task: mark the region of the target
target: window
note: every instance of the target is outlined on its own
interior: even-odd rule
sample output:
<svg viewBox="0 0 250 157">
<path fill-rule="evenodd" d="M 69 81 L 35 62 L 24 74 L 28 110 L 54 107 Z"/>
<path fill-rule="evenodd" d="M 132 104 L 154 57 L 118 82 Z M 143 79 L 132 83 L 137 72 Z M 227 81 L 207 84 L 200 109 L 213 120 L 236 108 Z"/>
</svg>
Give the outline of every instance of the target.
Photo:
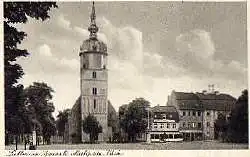
<svg viewBox="0 0 250 157">
<path fill-rule="evenodd" d="M 154 123 L 154 128 L 157 128 L 157 123 Z"/>
<path fill-rule="evenodd" d="M 189 121 L 188 126 L 188 128 L 191 128 L 191 123 Z"/>
<path fill-rule="evenodd" d="M 93 88 L 92 91 L 93 95 L 96 95 L 97 93 L 97 88 Z"/>
<path fill-rule="evenodd" d="M 192 123 L 192 127 L 195 128 L 196 127 L 195 123 Z"/>
<path fill-rule="evenodd" d="M 161 114 L 162 118 L 165 119 L 166 119 L 166 114 Z"/>
<path fill-rule="evenodd" d="M 198 116 L 201 116 L 201 112 L 199 110 L 198 112 Z"/>
<path fill-rule="evenodd" d="M 160 128 L 164 128 L 164 124 L 160 124 Z"/>
<path fill-rule="evenodd" d="M 188 116 L 192 115 L 191 114 L 190 110 L 188 113 Z"/>
<path fill-rule="evenodd" d="M 183 123 L 183 127 L 186 127 L 186 123 L 184 121 Z"/>
<path fill-rule="evenodd" d="M 207 121 L 207 127 L 211 126 L 210 125 L 209 121 L 208 123 Z"/>
<path fill-rule="evenodd" d="M 193 116 L 196 116 L 196 112 L 194 110 L 193 112 Z"/>
<path fill-rule="evenodd" d="M 176 124 L 174 122 L 173 124 L 173 128 L 176 128 Z"/>
<path fill-rule="evenodd" d="M 96 99 L 94 99 L 94 109 L 96 109 Z"/>
<path fill-rule="evenodd" d="M 159 134 L 155 134 L 155 139 L 159 139 Z"/>
<path fill-rule="evenodd" d="M 96 78 L 96 74 L 95 70 L 92 74 L 92 77 L 95 78 Z"/>
<path fill-rule="evenodd" d="M 211 115 L 210 114 L 209 110 L 207 113 L 207 116 Z"/>
<path fill-rule="evenodd" d="M 198 128 L 201 128 L 201 123 L 199 121 L 198 126 Z"/>
<path fill-rule="evenodd" d="M 186 116 L 186 112 L 184 110 L 183 112 L 183 116 Z"/>
<path fill-rule="evenodd" d="M 167 128 L 171 127 L 170 126 L 169 122 L 168 124 L 167 122 Z"/>
<path fill-rule="evenodd" d="M 154 139 L 154 134 L 151 134 L 151 139 Z"/>
</svg>

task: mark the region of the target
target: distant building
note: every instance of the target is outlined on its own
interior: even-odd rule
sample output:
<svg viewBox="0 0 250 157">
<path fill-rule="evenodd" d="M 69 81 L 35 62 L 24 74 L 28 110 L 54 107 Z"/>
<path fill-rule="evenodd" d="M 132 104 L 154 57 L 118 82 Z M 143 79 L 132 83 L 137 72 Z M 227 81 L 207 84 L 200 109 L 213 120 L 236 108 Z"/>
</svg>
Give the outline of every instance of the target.
<svg viewBox="0 0 250 157">
<path fill-rule="evenodd" d="M 180 92 L 172 91 L 171 95 L 168 98 L 167 106 L 175 106 L 178 111 L 180 118 L 180 124 L 179 129 L 181 133 L 183 133 L 184 140 L 197 140 L 206 139 L 204 140 L 214 139 L 215 135 L 214 134 L 214 124 L 218 116 L 218 114 L 222 114 L 228 117 L 232 108 L 236 101 L 235 98 L 227 94 L 221 94 L 217 91 L 211 92 L 204 91 L 200 93 L 194 93 Z"/>
<path fill-rule="evenodd" d="M 160 105 L 151 108 L 151 114 L 150 122 L 149 135 L 150 141 L 148 142 L 160 142 L 175 141 L 182 140 L 182 137 L 179 131 L 179 117 L 177 109 L 173 106 L 158 106 Z"/>
</svg>

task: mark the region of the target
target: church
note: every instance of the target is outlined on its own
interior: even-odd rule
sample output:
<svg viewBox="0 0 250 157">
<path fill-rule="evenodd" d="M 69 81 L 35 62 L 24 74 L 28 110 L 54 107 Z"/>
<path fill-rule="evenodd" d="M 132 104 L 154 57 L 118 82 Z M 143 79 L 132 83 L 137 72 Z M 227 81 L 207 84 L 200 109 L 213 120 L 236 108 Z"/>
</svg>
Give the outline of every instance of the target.
<svg viewBox="0 0 250 157">
<path fill-rule="evenodd" d="M 88 28 L 89 33 L 89 38 L 83 41 L 82 45 L 80 47 L 79 58 L 80 56 L 80 87 L 81 93 L 79 97 L 74 105 L 71 110 L 71 114 L 69 118 L 69 140 L 73 143 L 89 142 L 89 135 L 85 133 L 82 129 L 82 122 L 86 116 L 90 114 L 94 115 L 99 123 L 102 127 L 102 133 L 99 133 L 97 141 L 107 141 L 111 139 L 112 133 L 112 128 L 108 126 L 108 110 L 110 103 L 108 103 L 108 81 L 107 58 L 108 54 L 107 51 L 107 47 L 105 43 L 99 40 L 97 34 L 99 29 L 96 23 L 96 18 L 94 2 L 93 1 L 92 9 L 90 17 L 90 25 Z"/>
</svg>

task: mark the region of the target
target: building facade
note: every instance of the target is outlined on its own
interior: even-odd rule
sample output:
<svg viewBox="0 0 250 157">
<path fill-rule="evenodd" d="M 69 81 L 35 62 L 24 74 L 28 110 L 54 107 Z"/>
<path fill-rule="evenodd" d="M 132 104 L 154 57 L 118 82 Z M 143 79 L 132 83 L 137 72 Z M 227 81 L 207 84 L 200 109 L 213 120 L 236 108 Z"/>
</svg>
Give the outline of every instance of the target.
<svg viewBox="0 0 250 157">
<path fill-rule="evenodd" d="M 227 94 L 221 94 L 218 92 L 208 92 L 204 91 L 200 93 L 194 93 L 180 92 L 172 91 L 171 95 L 168 98 L 167 106 L 175 106 L 180 116 L 180 125 L 179 129 L 183 136 L 184 140 L 212 140 L 215 138 L 214 125 L 217 119 L 219 114 L 223 114 L 228 118 L 236 99 L 231 96 Z"/>
<path fill-rule="evenodd" d="M 81 46 L 79 55 L 80 57 L 80 69 L 81 101 L 81 119 L 83 119 L 90 114 L 93 114 L 102 127 L 102 133 L 99 132 L 98 141 L 108 141 L 108 122 L 107 118 L 108 114 L 108 101 L 107 97 L 108 89 L 108 81 L 107 58 L 107 48 L 106 44 L 99 40 L 97 37 L 98 28 L 96 24 L 96 19 L 94 2 L 93 1 L 92 11 L 90 19 L 91 19 L 90 26 L 88 27 L 89 33 L 90 31 L 89 39 L 85 40 Z M 82 141 L 88 141 L 89 136 L 82 131 Z"/>
<path fill-rule="evenodd" d="M 80 53 L 79 51 L 80 61 L 80 89 L 81 93 L 80 97 L 77 101 L 73 107 L 71 111 L 70 122 L 70 127 L 69 131 L 71 135 L 71 141 L 78 140 L 80 139 L 80 142 L 85 142 L 89 141 L 89 135 L 84 132 L 82 128 L 82 120 L 90 114 L 96 117 L 97 120 L 102 127 L 102 131 L 103 132 L 99 133 L 97 141 L 109 141 L 110 132 L 111 129 L 108 128 L 108 81 L 107 58 L 107 48 L 106 44 L 101 41 L 97 38 L 97 33 L 99 29 L 96 24 L 96 18 L 94 2 L 93 2 L 91 15 L 90 18 L 90 25 L 87 30 L 90 32 L 89 39 L 85 40 L 80 47 Z"/>
<path fill-rule="evenodd" d="M 151 123 L 149 130 L 149 141 L 147 142 L 159 142 L 178 141 L 178 140 L 181 141 L 182 139 L 182 137 L 179 131 L 179 117 L 178 112 L 174 106 L 158 106 L 160 105 L 151 108 L 151 112 L 150 125 Z"/>
</svg>

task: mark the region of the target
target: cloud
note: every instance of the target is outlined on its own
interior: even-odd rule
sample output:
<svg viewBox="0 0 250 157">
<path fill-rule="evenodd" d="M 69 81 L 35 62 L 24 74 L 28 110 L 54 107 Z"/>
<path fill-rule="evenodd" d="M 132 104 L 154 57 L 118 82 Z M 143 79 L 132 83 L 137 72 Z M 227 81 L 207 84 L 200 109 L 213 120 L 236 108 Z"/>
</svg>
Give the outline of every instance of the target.
<svg viewBox="0 0 250 157">
<path fill-rule="evenodd" d="M 83 35 L 81 36 L 87 38 L 89 34 L 88 30 L 82 28 L 77 26 L 76 25 L 73 29 L 78 33 L 80 33 L 80 35 Z"/>
<path fill-rule="evenodd" d="M 65 19 L 64 15 L 62 14 L 58 16 L 57 21 L 58 25 L 66 29 L 70 29 L 70 26 L 71 22 L 69 20 Z"/>
<path fill-rule="evenodd" d="M 46 44 L 42 44 L 44 45 L 41 45 L 38 49 L 39 54 L 46 57 L 51 57 L 52 55 L 50 47 Z"/>
<path fill-rule="evenodd" d="M 105 17 L 101 17 L 97 19 L 97 24 L 100 28 L 98 34 L 98 39 L 104 41 L 108 45 L 109 92 L 108 96 L 116 109 L 121 105 L 130 101 L 136 97 L 143 97 L 147 99 L 155 105 L 157 104 L 164 105 L 167 100 L 167 95 L 174 89 L 178 91 L 185 91 L 189 90 L 198 91 L 207 87 L 207 84 L 214 83 L 225 91 L 238 91 L 235 89 L 245 86 L 237 81 L 232 81 L 232 79 L 236 80 L 240 77 L 246 78 L 246 69 L 238 62 L 233 60 L 225 64 L 222 60 L 215 60 L 216 51 L 214 42 L 210 32 L 200 29 L 195 29 L 179 34 L 172 40 L 174 49 L 171 55 L 166 52 L 170 50 L 161 49 L 161 53 L 153 50 L 147 50 L 143 38 L 145 34 L 139 29 L 131 25 L 123 26 L 117 26 Z M 82 28 L 80 24 L 74 23 L 62 14 L 53 18 L 51 22 L 44 26 L 38 25 L 41 31 L 34 31 L 30 39 L 30 49 L 33 53 L 26 63 L 23 64 L 26 72 L 25 81 L 29 82 L 42 79 L 52 85 L 56 92 L 54 99 L 57 109 L 70 108 L 74 103 L 80 92 L 79 62 L 79 48 L 81 43 L 90 35 L 86 27 Z M 151 41 L 156 43 L 167 44 L 160 41 Z M 72 92 L 67 93 L 68 89 Z M 68 83 L 64 83 L 66 79 Z M 40 32 L 39 37 L 37 32 Z"/>
<path fill-rule="evenodd" d="M 61 65 L 63 65 L 69 67 L 74 70 L 79 69 L 80 64 L 79 61 L 80 60 L 74 59 L 61 58 L 59 61 Z"/>
<path fill-rule="evenodd" d="M 216 50 L 210 33 L 204 30 L 196 29 L 183 33 L 176 37 L 176 53 L 171 57 L 172 63 L 187 70 L 186 72 L 196 77 L 210 77 L 215 76 L 225 78 L 237 79 L 244 76 L 246 72 L 246 68 L 241 64 L 237 61 L 233 60 L 229 63 L 225 63 L 221 60 L 215 59 Z"/>
</svg>

